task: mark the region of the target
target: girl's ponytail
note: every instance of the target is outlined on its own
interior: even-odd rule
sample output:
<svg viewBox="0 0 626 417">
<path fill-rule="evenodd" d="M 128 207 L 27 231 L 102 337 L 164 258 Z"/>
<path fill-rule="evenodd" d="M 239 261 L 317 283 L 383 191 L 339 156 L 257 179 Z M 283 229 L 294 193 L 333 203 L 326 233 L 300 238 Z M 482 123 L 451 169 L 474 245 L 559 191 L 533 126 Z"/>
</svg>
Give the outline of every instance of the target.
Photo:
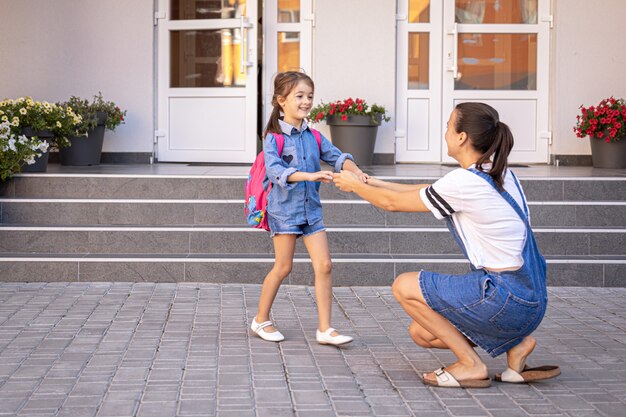
<svg viewBox="0 0 626 417">
<path fill-rule="evenodd" d="M 280 133 L 281 129 L 280 128 L 279 120 L 280 116 L 280 112 L 281 110 L 279 105 L 274 103 L 275 99 L 273 98 L 272 102 L 273 106 L 272 112 L 263 134 L 264 139 L 268 133 Z"/>
<path fill-rule="evenodd" d="M 294 71 L 289 71 L 276 74 L 274 82 L 274 92 L 272 98 L 272 112 L 263 134 L 264 139 L 268 133 L 281 133 L 281 128 L 279 122 L 281 110 L 280 106 L 278 102 L 278 97 L 287 97 L 292 90 L 302 81 L 306 82 L 314 91 L 314 82 L 309 76 L 302 72 Z"/>
<path fill-rule="evenodd" d="M 455 126 L 456 132 L 466 132 L 473 147 L 483 155 L 476 161 L 476 169 L 483 171 L 482 164 L 490 162 L 493 155 L 493 164 L 488 173 L 501 190 L 503 189 L 504 175 L 508 167 L 508 157 L 514 145 L 514 139 L 509 127 L 499 120 L 498 112 L 489 105 L 482 103 L 462 103 L 456 106 L 457 116 Z"/>
</svg>

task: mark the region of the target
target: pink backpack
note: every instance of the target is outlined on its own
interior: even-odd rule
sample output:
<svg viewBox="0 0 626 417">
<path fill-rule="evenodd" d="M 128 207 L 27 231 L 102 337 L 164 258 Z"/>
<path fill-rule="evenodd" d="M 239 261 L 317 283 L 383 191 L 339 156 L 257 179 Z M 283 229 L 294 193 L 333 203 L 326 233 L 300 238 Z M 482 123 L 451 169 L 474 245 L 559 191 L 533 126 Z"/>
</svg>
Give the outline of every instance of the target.
<svg viewBox="0 0 626 417">
<path fill-rule="evenodd" d="M 244 212 L 248 224 L 253 227 L 263 229 L 269 231 L 267 216 L 267 212 L 268 196 L 273 185 L 271 181 L 268 181 L 269 184 L 265 190 L 263 184 L 266 177 L 266 170 L 263 150 L 257 156 L 250 170 L 245 186 L 245 205 Z M 284 137 L 282 134 L 272 133 L 276 140 L 278 155 L 281 156 L 284 144 Z M 316 130 L 310 129 L 316 140 L 321 154 L 321 134 Z"/>
</svg>

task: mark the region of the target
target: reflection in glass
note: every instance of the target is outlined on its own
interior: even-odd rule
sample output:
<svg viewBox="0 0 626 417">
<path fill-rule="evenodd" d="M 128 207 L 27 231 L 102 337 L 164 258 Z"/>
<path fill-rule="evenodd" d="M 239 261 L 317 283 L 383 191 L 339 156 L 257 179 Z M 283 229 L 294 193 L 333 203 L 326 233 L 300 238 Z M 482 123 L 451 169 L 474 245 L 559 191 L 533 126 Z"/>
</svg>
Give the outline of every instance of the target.
<svg viewBox="0 0 626 417">
<path fill-rule="evenodd" d="M 300 22 L 300 0 L 278 0 L 278 23 L 295 23 Z"/>
<path fill-rule="evenodd" d="M 408 89 L 429 89 L 429 33 L 409 33 L 408 60 Z"/>
<path fill-rule="evenodd" d="M 245 13 L 246 0 L 170 0 L 170 20 L 185 20 L 208 19 L 220 19 L 237 18 Z"/>
<path fill-rule="evenodd" d="M 455 0 L 455 18 L 457 23 L 478 24 L 537 24 L 537 14 L 538 0 Z"/>
<path fill-rule="evenodd" d="M 409 10 L 408 23 L 428 23 L 430 15 L 430 0 L 409 0 Z"/>
<path fill-rule="evenodd" d="M 240 59 L 241 37 L 239 29 L 223 29 L 218 30 L 187 30 L 170 32 L 170 60 L 171 64 L 170 73 L 170 87 L 207 87 L 240 86 L 245 85 L 245 73 L 240 72 Z"/>
<path fill-rule="evenodd" d="M 483 90 L 536 90 L 537 56 L 537 34 L 488 34 L 482 33 L 480 34 L 460 34 L 458 48 L 458 65 L 459 77 L 455 82 L 455 89 L 460 90 L 478 89 Z"/>
<path fill-rule="evenodd" d="M 300 32 L 278 32 L 278 72 L 298 70 L 300 69 Z"/>
</svg>

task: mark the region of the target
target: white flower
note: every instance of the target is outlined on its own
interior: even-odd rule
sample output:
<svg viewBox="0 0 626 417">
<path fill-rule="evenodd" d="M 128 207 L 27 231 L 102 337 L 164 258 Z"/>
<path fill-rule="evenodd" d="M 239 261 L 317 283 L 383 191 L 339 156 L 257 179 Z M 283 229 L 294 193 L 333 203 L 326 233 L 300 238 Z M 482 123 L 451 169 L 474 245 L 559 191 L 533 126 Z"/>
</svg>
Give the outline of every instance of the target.
<svg viewBox="0 0 626 417">
<path fill-rule="evenodd" d="M 34 156 L 29 156 L 28 158 L 24 159 L 24 161 L 27 165 L 31 165 L 35 163 L 35 161 Z"/>
<path fill-rule="evenodd" d="M 13 151 L 17 151 L 17 150 L 15 146 L 16 141 L 14 137 L 11 137 L 8 142 L 8 145 L 9 149 Z"/>
<path fill-rule="evenodd" d="M 61 129 L 62 125 L 59 120 L 58 122 L 57 120 L 56 125 L 59 129 L 60 127 Z"/>
<path fill-rule="evenodd" d="M 45 153 L 48 149 L 49 148 L 49 144 L 45 141 L 41 141 L 43 142 L 39 145 L 39 149 L 40 151 Z"/>
<path fill-rule="evenodd" d="M 18 142 L 21 144 L 25 144 L 27 142 L 28 138 L 24 135 L 20 135 L 18 138 Z"/>
<path fill-rule="evenodd" d="M 8 117 L 5 115 L 3 115 L 1 120 L 4 122 L 8 122 Z"/>
<path fill-rule="evenodd" d="M 21 108 L 19 112 L 21 113 L 19 114 L 26 115 L 27 113 L 27 112 L 26 108 Z"/>
</svg>

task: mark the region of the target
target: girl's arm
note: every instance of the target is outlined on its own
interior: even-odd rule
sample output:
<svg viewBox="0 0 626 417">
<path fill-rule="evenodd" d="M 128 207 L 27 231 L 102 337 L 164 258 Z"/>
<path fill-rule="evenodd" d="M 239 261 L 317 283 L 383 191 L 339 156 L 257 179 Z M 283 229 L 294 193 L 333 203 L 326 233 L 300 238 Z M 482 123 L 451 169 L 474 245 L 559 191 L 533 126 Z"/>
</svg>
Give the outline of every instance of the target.
<svg viewBox="0 0 626 417">
<path fill-rule="evenodd" d="M 306 181 L 319 182 L 330 183 L 333 179 L 333 173 L 330 171 L 306 172 L 298 171 L 286 177 L 289 183 Z"/>
<path fill-rule="evenodd" d="M 338 174 L 334 174 L 334 180 L 335 184 L 340 190 L 348 192 L 354 192 L 372 204 L 387 211 L 408 212 L 426 212 L 430 211 L 421 199 L 420 195 L 414 189 L 402 191 L 387 188 L 379 187 L 364 183 L 359 180 L 358 176 L 345 170 Z M 422 188 L 429 186 L 423 185 Z"/>
</svg>

